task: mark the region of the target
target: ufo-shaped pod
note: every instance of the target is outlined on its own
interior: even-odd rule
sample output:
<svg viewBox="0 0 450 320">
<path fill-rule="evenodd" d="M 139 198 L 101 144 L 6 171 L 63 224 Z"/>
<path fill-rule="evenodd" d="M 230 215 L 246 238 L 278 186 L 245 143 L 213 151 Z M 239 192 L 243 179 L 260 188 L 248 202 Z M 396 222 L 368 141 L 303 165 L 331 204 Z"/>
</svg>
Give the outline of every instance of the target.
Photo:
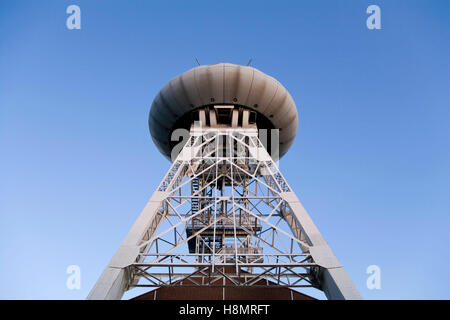
<svg viewBox="0 0 450 320">
<path fill-rule="evenodd" d="M 280 144 L 279 153 L 280 157 L 284 155 L 292 144 L 295 138 L 298 126 L 298 115 L 296 106 L 290 94 L 277 80 L 252 67 L 225 63 L 198 66 L 174 78 L 165 85 L 155 98 L 152 104 L 149 117 L 149 127 L 152 138 L 161 153 L 169 159 L 173 145 L 171 138 L 172 132 L 180 126 L 180 119 L 184 118 L 195 109 L 206 106 L 223 104 L 243 106 L 257 112 L 257 117 L 261 119 L 271 128 L 280 129 Z"/>
</svg>

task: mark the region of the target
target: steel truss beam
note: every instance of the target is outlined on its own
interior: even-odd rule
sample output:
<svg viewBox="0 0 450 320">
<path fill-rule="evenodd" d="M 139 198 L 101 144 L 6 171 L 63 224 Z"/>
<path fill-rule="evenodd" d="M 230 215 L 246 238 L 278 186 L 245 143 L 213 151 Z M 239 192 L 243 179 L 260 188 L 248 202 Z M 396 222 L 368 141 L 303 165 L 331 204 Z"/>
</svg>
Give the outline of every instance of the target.
<svg viewBox="0 0 450 320">
<path fill-rule="evenodd" d="M 190 141 L 185 145 L 90 293 L 87 299 L 120 299 L 125 291 L 135 287 L 181 286 L 184 281 L 200 286 L 222 286 L 225 279 L 237 286 L 259 286 L 261 280 L 280 287 L 313 287 L 323 291 L 328 299 L 362 299 L 359 293 L 264 147 L 258 137 L 256 129 L 228 129 L 192 127 Z M 209 280 L 198 282 L 200 276 Z"/>
</svg>

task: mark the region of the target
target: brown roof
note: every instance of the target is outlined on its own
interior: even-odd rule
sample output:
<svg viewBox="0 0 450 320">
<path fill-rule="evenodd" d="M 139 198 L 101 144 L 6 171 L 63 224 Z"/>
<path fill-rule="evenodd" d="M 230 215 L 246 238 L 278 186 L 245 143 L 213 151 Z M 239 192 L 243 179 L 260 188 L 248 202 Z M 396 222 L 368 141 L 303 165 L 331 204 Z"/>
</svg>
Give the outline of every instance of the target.
<svg viewBox="0 0 450 320">
<path fill-rule="evenodd" d="M 270 281 L 262 280 L 258 281 L 252 286 L 236 286 L 230 280 L 225 278 L 221 279 L 220 283 L 216 282 L 212 283 L 208 286 L 202 286 L 196 285 L 200 283 L 206 284 L 212 279 L 206 276 L 193 276 L 191 280 L 187 279 L 174 286 L 167 286 L 158 288 L 133 298 L 132 300 L 317 300 L 314 298 L 286 287 L 281 287 Z"/>
</svg>

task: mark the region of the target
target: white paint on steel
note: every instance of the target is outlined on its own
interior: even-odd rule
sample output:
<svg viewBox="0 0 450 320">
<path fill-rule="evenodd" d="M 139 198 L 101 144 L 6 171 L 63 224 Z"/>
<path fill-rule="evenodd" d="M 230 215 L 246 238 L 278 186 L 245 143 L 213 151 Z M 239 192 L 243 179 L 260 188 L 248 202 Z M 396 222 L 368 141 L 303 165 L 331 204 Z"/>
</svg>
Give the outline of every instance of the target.
<svg viewBox="0 0 450 320">
<path fill-rule="evenodd" d="M 208 128 L 204 129 L 192 126 L 190 143 L 186 144 L 137 220 L 89 295 L 87 299 L 120 299 L 125 291 L 133 287 L 157 287 L 163 285 L 176 285 L 181 281 L 201 275 L 211 275 L 211 283 L 197 285 L 214 285 L 227 279 L 241 286 L 253 286 L 261 280 L 271 281 L 280 286 L 295 287 L 311 286 L 323 290 L 329 299 L 362 299 L 359 293 L 300 202 L 257 137 L 257 128 Z M 230 232 L 232 247 L 214 246 L 211 251 L 185 252 L 187 242 L 193 239 L 204 242 L 203 233 L 213 229 L 214 239 L 223 232 L 217 228 L 227 222 L 232 228 Z M 246 151 L 247 157 L 234 156 L 230 154 L 219 155 L 219 137 L 226 138 L 229 143 L 237 143 Z M 193 225 L 202 214 L 208 214 L 210 220 L 188 234 L 185 229 Z M 221 195 L 218 191 L 224 176 L 231 180 L 228 187 L 231 194 Z M 194 192 L 190 187 L 195 179 L 201 177 L 206 179 Z M 202 202 L 203 207 L 192 213 L 194 200 Z M 224 267 L 234 267 L 235 274 L 223 273 Z M 164 230 L 157 230 L 163 221 L 169 222 Z M 251 241 L 243 246 L 243 235 Z M 163 246 L 157 246 L 162 241 Z"/>
</svg>

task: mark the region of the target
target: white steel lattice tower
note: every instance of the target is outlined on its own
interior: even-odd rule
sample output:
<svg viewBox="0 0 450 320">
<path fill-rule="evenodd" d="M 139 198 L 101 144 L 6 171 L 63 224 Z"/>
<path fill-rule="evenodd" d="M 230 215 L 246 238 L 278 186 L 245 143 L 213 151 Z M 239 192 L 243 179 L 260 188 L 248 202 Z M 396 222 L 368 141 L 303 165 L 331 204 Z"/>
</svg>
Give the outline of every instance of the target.
<svg viewBox="0 0 450 320">
<path fill-rule="evenodd" d="M 361 299 L 360 294 L 279 170 L 274 160 L 285 153 L 295 138 L 298 120 L 297 110 L 289 93 L 278 81 L 251 67 L 228 64 L 218 64 L 197 67 L 173 79 L 165 86 L 154 100 L 149 117 L 150 130 L 155 143 L 164 155 L 173 159 L 171 167 L 90 293 L 87 299 L 120 299 L 126 290 L 136 287 L 182 286 L 188 283 L 192 286 L 220 287 L 227 283 L 240 287 L 272 286 L 293 288 L 312 287 L 322 290 L 329 299 Z"/>
</svg>

